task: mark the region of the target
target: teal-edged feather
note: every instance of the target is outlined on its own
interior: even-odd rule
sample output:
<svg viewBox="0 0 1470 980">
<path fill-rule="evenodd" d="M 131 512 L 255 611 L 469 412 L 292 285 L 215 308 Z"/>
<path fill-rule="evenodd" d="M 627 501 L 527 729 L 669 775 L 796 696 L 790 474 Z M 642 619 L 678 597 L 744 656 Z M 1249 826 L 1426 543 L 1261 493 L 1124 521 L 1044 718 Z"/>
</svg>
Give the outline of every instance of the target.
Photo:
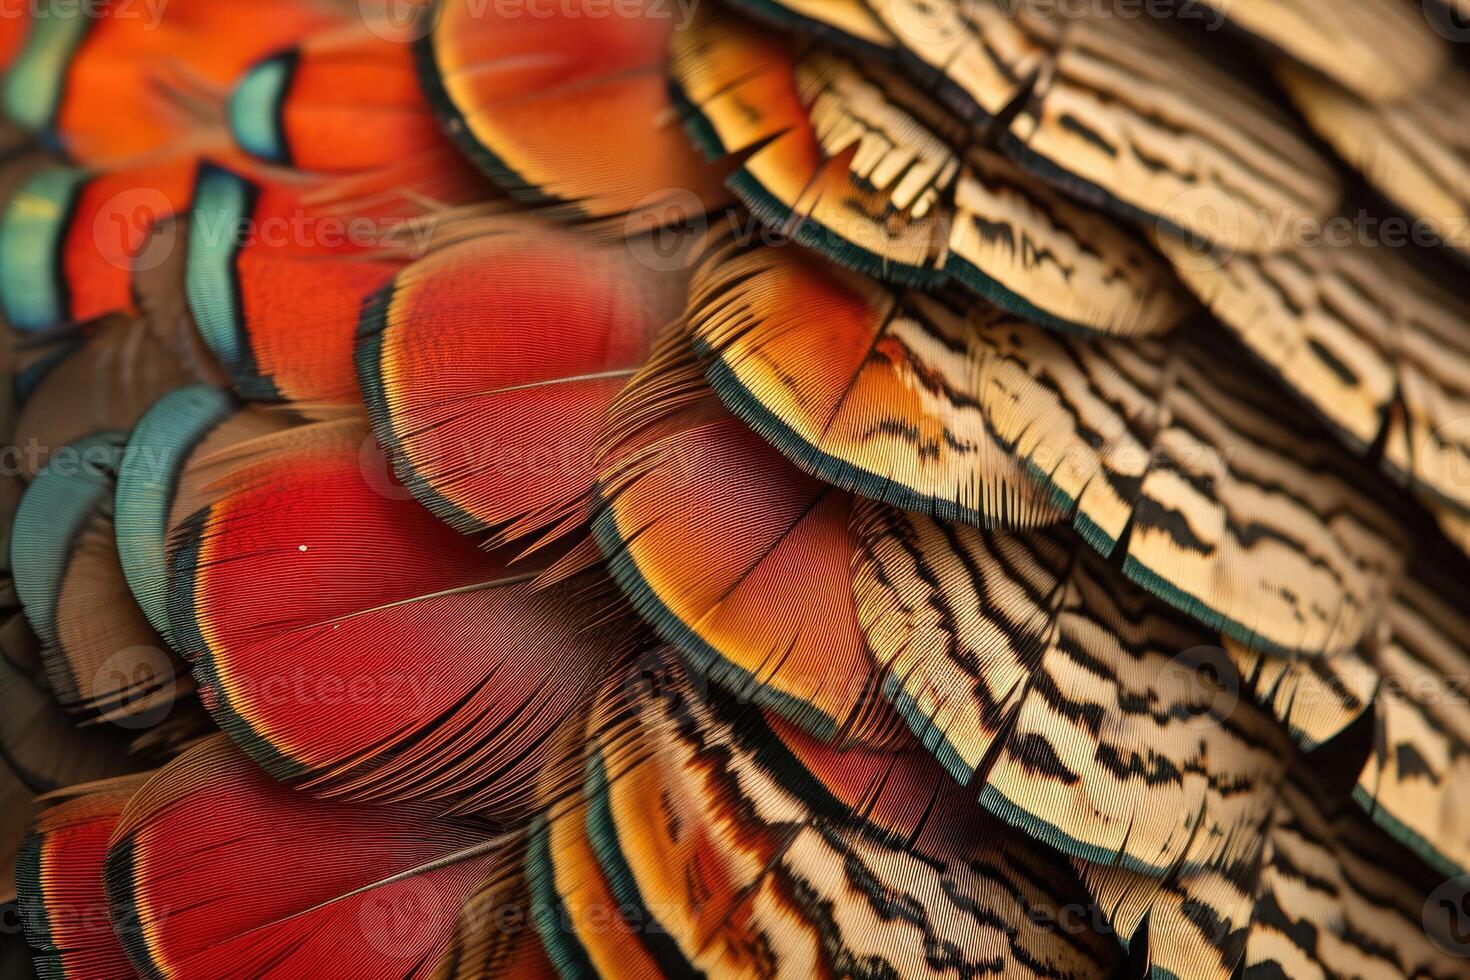
<svg viewBox="0 0 1470 980">
<path fill-rule="evenodd" d="M 627 926 L 638 933 L 646 949 L 666 977 L 704 977 L 687 959 L 665 927 L 659 924 L 654 910 L 646 904 L 631 867 L 621 849 L 609 792 L 609 775 L 600 747 L 591 753 L 586 766 L 585 794 L 587 801 L 586 830 L 589 843 Z"/>
<path fill-rule="evenodd" d="M 169 517 L 180 475 L 195 447 L 226 419 L 241 408 L 241 403 L 228 391 L 204 384 L 173 391 L 155 403 L 136 425 L 121 461 L 117 482 L 114 522 L 119 558 L 129 586 L 153 629 L 171 641 L 167 603 L 166 549 Z"/>
<path fill-rule="evenodd" d="M 184 288 L 188 307 L 202 339 L 247 398 L 269 401 L 280 400 L 280 393 L 258 370 L 244 323 L 244 312 L 237 265 L 255 210 L 259 189 L 244 177 L 214 165 L 201 165 L 196 179 L 189 216 Z M 252 380 L 251 390 L 243 391 L 243 381 Z"/>
<path fill-rule="evenodd" d="M 35 633 L 47 647 L 58 643 L 57 604 L 71 549 L 78 535 L 98 509 L 111 507 L 117 472 L 123 456 L 126 435 L 116 432 L 106 432 L 87 437 L 54 452 L 49 463 L 25 491 L 16 515 L 11 538 L 11 568 L 16 590 Z"/>
<path fill-rule="evenodd" d="M 283 110 L 298 59 L 296 52 L 285 52 L 263 60 L 247 71 L 232 93 L 227 106 L 227 121 L 236 143 L 247 153 L 272 163 L 291 165 L 291 155 L 284 128 Z"/>
<path fill-rule="evenodd" d="M 0 305 L 9 323 L 19 331 L 34 332 L 64 323 L 70 318 L 69 293 L 63 274 L 61 256 L 77 201 L 89 175 L 86 171 L 66 166 L 48 166 L 31 175 L 17 190 L 0 216 Z"/>
<path fill-rule="evenodd" d="M 35 11 L 26 41 L 4 80 L 0 100 L 9 119 L 32 132 L 43 134 L 49 133 L 54 125 L 64 94 L 64 79 L 76 51 L 93 23 L 88 11 L 96 5 L 65 0 L 41 0 L 42 6 Z"/>
<path fill-rule="evenodd" d="M 562 980 L 590 980 L 597 976 L 587 952 L 569 924 L 569 916 L 556 890 L 554 865 L 550 849 L 548 819 L 539 815 L 529 827 L 527 851 L 525 861 L 525 880 L 528 888 L 530 917 L 549 960 Z"/>
</svg>

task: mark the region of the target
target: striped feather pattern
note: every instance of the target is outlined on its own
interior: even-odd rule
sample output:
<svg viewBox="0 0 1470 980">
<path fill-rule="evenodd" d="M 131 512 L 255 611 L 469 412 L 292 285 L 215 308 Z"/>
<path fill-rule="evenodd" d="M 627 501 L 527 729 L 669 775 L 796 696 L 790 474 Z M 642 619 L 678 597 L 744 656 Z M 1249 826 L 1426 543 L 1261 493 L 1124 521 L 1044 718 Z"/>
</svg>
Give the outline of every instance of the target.
<svg viewBox="0 0 1470 980">
<path fill-rule="evenodd" d="M 1061 38 L 1061 26 L 1027 4 L 1008 9 L 993 0 L 872 0 L 869 6 L 928 82 L 960 115 L 976 124 L 987 124 L 1005 111 L 1054 55 Z"/>
<path fill-rule="evenodd" d="M 1111 924 L 1135 943 L 1146 937 L 1150 976 L 1170 978 L 1285 977 L 1451 977 L 1463 974 L 1462 942 L 1455 936 L 1452 904 L 1464 892 L 1388 840 L 1360 813 L 1315 777 L 1330 775 L 1336 760 L 1285 755 L 1290 773 L 1263 822 L 1229 842 L 1221 860 L 1207 868 L 1151 879 L 1114 867 L 1082 866 L 1078 870 L 1101 905 L 1112 910 Z"/>
<path fill-rule="evenodd" d="M 732 239 L 712 243 L 708 260 L 691 284 L 689 323 L 711 385 L 729 407 L 805 471 L 857 493 L 895 505 L 986 526 L 1028 527 L 1053 522 L 1057 517 L 1000 442 L 981 401 L 986 376 L 978 371 L 977 335 L 961 308 L 930 294 L 892 291 L 793 248 L 742 248 Z M 990 307 L 981 308 L 999 330 L 1023 323 Z"/>
<path fill-rule="evenodd" d="M 434 977 L 469 979 L 474 977 L 497 976 L 523 977 L 527 980 L 556 980 L 560 975 L 548 956 L 543 938 L 550 930 L 544 931 L 533 920 L 526 879 L 518 862 L 525 849 L 508 846 L 497 855 L 484 881 L 462 907 L 453 940 L 435 967 Z"/>
<path fill-rule="evenodd" d="M 972 149 L 955 188 L 953 221 L 943 265 L 953 278 L 995 304 L 1029 320 L 1061 330 L 1078 330 L 1131 337 L 1163 334 L 1177 325 L 1192 308 L 1177 280 L 1148 245 L 1125 226 L 1065 198 L 995 154 Z"/>
<path fill-rule="evenodd" d="M 41 977 L 415 980 L 707 977 L 1365 980 L 1464 976 L 1470 891 L 1470 303 L 1452 269 L 1470 213 L 1469 69 L 1451 43 L 1470 0 L 1191 0 L 1034 3 L 1023 0 L 171 0 L 114 0 L 77 12 L 64 0 L 1 0 L 0 245 L 0 433 L 21 464 L 0 481 L 0 824 L 37 823 L 20 850 L 0 844 Z M 1427 219 L 1443 240 L 1403 249 L 1301 244 L 1345 215 L 1350 205 Z M 25 949 L 0 941 L 0 974 Z"/>
<path fill-rule="evenodd" d="M 1333 759 L 1332 769 L 1353 780 L 1358 803 L 1384 831 L 1432 867 L 1456 875 L 1467 866 L 1464 786 L 1470 743 L 1470 721 L 1465 690 L 1470 674 L 1465 652 L 1470 643 L 1470 623 L 1461 611 L 1464 604 L 1459 585 L 1450 586 L 1464 560 L 1439 546 L 1417 557 L 1386 603 L 1358 649 L 1320 658 L 1283 658 L 1254 651 L 1227 640 L 1226 649 L 1256 700 L 1273 712 L 1303 750 L 1314 751 L 1366 725 L 1372 732 L 1371 746 L 1355 757 Z"/>
<path fill-rule="evenodd" d="M 1287 247 L 1261 255 L 1239 254 L 1213 261 L 1161 236 L 1159 242 L 1192 289 L 1265 365 L 1318 412 L 1351 447 L 1367 456 L 1381 449 L 1386 470 L 1411 482 L 1423 497 L 1462 515 L 1470 513 L 1470 426 L 1463 421 L 1470 412 L 1470 340 L 1464 336 L 1470 305 L 1391 248 L 1363 243 L 1337 244 L 1329 239 Z"/>
<path fill-rule="evenodd" d="M 621 907 L 641 915 L 643 947 L 666 971 L 773 975 L 1001 973 L 1020 976 L 1085 977 L 1103 974 L 1117 956 L 1112 943 L 1086 928 L 1063 928 L 1087 919 L 1088 902 L 1065 867 L 1023 839 L 984 821 L 980 814 L 949 813 L 936 799 L 929 813 L 959 854 L 936 854 L 887 836 L 823 793 L 794 760 L 786 744 L 743 711 L 726 720 L 699 702 L 677 678 L 665 675 L 626 691 L 630 704 L 595 733 L 588 769 L 588 836 Z M 894 774 L 906 764 L 899 758 L 886 764 Z"/>
<path fill-rule="evenodd" d="M 1104 555 L 1114 552 L 1128 529 L 1124 568 L 1129 577 L 1236 640 L 1267 649 L 1318 653 L 1353 647 L 1401 564 L 1398 529 L 1376 501 L 1370 475 L 1341 456 L 1310 420 L 1284 418 L 1240 355 L 1208 337 L 1181 337 L 1167 345 L 1106 341 L 1089 345 L 1048 336 L 1039 330 L 984 328 L 979 333 L 987 350 L 975 370 L 989 382 L 980 399 L 1003 444 L 1027 463 L 1075 517 L 1074 524 Z"/>
<path fill-rule="evenodd" d="M 1335 810 L 1322 802 L 1320 788 L 1300 778 L 1287 784 L 1271 827 L 1253 923 L 1247 947 L 1246 975 L 1306 977 L 1407 976 L 1446 978 L 1464 975 L 1464 961 L 1443 951 L 1457 948 L 1446 908 L 1424 899 L 1442 880 L 1388 843 L 1354 810 Z"/>
<path fill-rule="evenodd" d="M 1209 625 L 1249 645 L 1316 653 L 1351 649 L 1399 565 L 1396 526 L 1374 500 L 1366 472 L 1334 450 L 1310 419 L 1284 420 L 1241 355 L 1198 329 L 1163 341 L 1080 340 L 1053 334 L 982 304 L 951 306 L 944 298 L 887 290 L 793 250 L 716 244 L 691 289 L 690 322 L 714 388 L 730 406 L 805 470 L 875 500 L 985 527 L 1027 527 L 1052 522 L 1053 508 L 1039 506 L 1027 484 L 1037 481 L 1094 547 L 1107 556 L 1123 545 L 1127 575 Z"/>
<path fill-rule="evenodd" d="M 741 161 L 727 183 L 764 224 L 849 266 L 873 275 L 917 285 L 933 285 L 943 278 L 934 267 L 946 234 L 933 206 L 952 183 L 959 168 L 952 148 L 932 128 L 935 118 L 920 120 L 888 102 L 882 85 L 909 88 L 883 67 L 864 67 L 819 49 L 801 53 L 759 27 L 703 4 L 693 24 L 673 37 L 669 70 L 690 133 L 712 159 L 730 155 Z M 949 137 L 961 137 L 951 120 Z"/>
<path fill-rule="evenodd" d="M 1196 252 L 1180 240 L 1161 235 L 1156 239 L 1163 253 L 1173 261 L 1182 279 L 1235 335 L 1288 386 L 1302 395 L 1352 447 L 1364 452 L 1378 440 L 1399 385 L 1393 361 L 1401 329 L 1403 300 L 1395 274 L 1398 264 L 1367 248 L 1289 247 L 1260 254 L 1236 253 L 1227 257 Z"/>
<path fill-rule="evenodd" d="M 1359 169 L 1381 193 L 1411 215 L 1427 220 L 1445 243 L 1464 254 L 1470 247 L 1470 148 L 1470 122 L 1462 94 L 1470 78 L 1465 69 L 1451 66 L 1432 82 L 1398 100 L 1381 103 L 1368 102 L 1326 80 L 1286 63 L 1279 63 L 1276 73 L 1309 123 L 1347 162 Z"/>
<path fill-rule="evenodd" d="M 1396 348 L 1404 431 L 1402 437 L 1392 432 L 1385 445 L 1386 463 L 1400 474 L 1408 474 L 1432 508 L 1447 507 L 1462 519 L 1470 516 L 1470 386 L 1466 372 L 1470 370 L 1470 337 L 1465 328 L 1470 319 L 1470 304 L 1406 263 L 1402 266 L 1397 295 L 1403 297 Z"/>
<path fill-rule="evenodd" d="M 1239 704 L 1240 683 L 1208 632 L 1146 593 L 1131 586 L 1069 531 L 990 535 L 869 504 L 858 521 L 864 553 L 853 582 L 866 635 L 887 679 L 885 689 L 918 736 L 962 782 L 974 782 L 987 809 L 1076 858 L 1158 874 L 1177 867 L 1195 868 L 1218 858 L 1215 850 L 1263 821 L 1279 766 L 1279 745 L 1268 716 Z"/>
<path fill-rule="evenodd" d="M 1252 88 L 1211 61 L 1154 18 L 1069 10 L 1066 15 L 983 0 L 881 0 L 873 8 L 896 38 L 967 118 L 997 122 L 1001 146 L 1027 169 L 1097 207 L 1231 247 L 1258 250 L 1266 246 L 1270 231 L 1285 222 L 1325 217 L 1336 202 L 1340 185 L 1331 169 L 1294 130 L 1289 120 Z"/>
<path fill-rule="evenodd" d="M 1441 546 L 1424 548 L 1383 607 L 1360 648 L 1330 657 L 1288 659 L 1263 655 L 1227 641 L 1226 648 L 1258 701 L 1272 710 L 1302 748 L 1309 751 L 1349 736 L 1349 730 L 1367 725 L 1374 736 L 1362 755 L 1332 763 L 1342 776 L 1353 778 L 1357 802 L 1385 832 L 1436 870 L 1456 875 L 1470 864 L 1463 842 L 1466 838 L 1464 784 L 1470 776 L 1470 717 L 1466 713 L 1470 623 L 1462 611 L 1465 601 L 1455 577 L 1462 576 L 1463 559 Z"/>
<path fill-rule="evenodd" d="M 1107 218 L 1071 205 L 1035 178 L 981 149 L 968 149 L 973 138 L 964 124 L 891 68 L 838 55 L 821 47 L 787 49 L 737 19 L 708 15 L 677 41 L 671 70 L 690 109 L 688 128 L 714 152 L 743 156 L 730 186 L 764 221 L 840 263 L 892 282 L 932 288 L 951 278 L 1013 312 L 1064 329 L 1133 335 L 1164 332 L 1183 317 L 1188 303 L 1167 269 L 1145 244 Z"/>
<path fill-rule="evenodd" d="M 1269 820 L 1241 826 L 1202 864 L 1170 870 L 1162 876 L 1143 875 L 1118 865 L 1077 864 L 1079 873 L 1101 907 L 1110 910 L 1109 922 L 1131 950 L 1145 946 L 1150 977 L 1163 980 L 1216 978 L 1222 980 L 1237 976 L 1250 937 Z M 1262 811 L 1268 815 L 1274 812 L 1268 801 Z"/>
<path fill-rule="evenodd" d="M 1382 680 L 1369 654 L 1361 648 L 1319 657 L 1281 657 L 1262 653 L 1228 639 L 1222 644 L 1259 701 L 1273 712 L 1303 748 L 1310 750 L 1336 737 L 1371 707 Z"/>
<path fill-rule="evenodd" d="M 1376 692 L 1373 748 L 1357 781 L 1356 796 L 1373 817 L 1389 834 L 1448 875 L 1470 871 L 1470 694 L 1470 624 L 1462 561 L 1417 560 L 1388 607 L 1384 622 L 1368 649 L 1374 667 L 1382 679 Z"/>
<path fill-rule="evenodd" d="M 1268 246 L 1273 230 L 1303 220 L 1321 220 L 1334 208 L 1341 188 L 1333 169 L 1304 140 L 1281 111 L 1239 79 L 1178 40 L 1153 18 L 1102 16 L 1068 20 L 1064 41 L 1001 142 L 1025 166 L 1097 206 L 1228 247 L 1254 251 Z"/>
<path fill-rule="evenodd" d="M 827 158 L 842 157 L 851 151 L 850 174 L 857 182 L 888 193 L 890 207 L 921 220 L 937 206 L 954 181 L 960 165 L 953 147 L 964 139 L 963 128 L 927 102 L 919 92 L 898 73 L 843 58 L 819 48 L 806 53 L 793 66 L 797 87 L 818 142 Z"/>
</svg>

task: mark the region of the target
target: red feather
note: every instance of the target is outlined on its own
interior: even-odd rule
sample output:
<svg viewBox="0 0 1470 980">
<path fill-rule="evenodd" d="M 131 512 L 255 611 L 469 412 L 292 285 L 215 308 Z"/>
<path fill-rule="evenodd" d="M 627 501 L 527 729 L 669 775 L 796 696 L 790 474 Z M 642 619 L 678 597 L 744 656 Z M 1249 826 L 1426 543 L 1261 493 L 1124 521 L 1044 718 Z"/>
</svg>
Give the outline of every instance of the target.
<svg viewBox="0 0 1470 980">
<path fill-rule="evenodd" d="M 136 968 L 146 976 L 170 976 L 176 980 L 330 975 L 348 969 L 354 978 L 394 980 L 426 974 L 450 939 L 460 905 L 487 871 L 499 842 L 481 824 L 437 817 L 426 805 L 365 806 L 312 799 L 270 779 L 223 738 L 201 744 L 159 772 L 129 803 L 117 826 L 107 858 L 105 880 L 114 926 Z"/>
<path fill-rule="evenodd" d="M 28 940 L 37 952 L 39 965 L 50 976 L 80 978 L 84 980 L 128 980 L 136 975 L 112 928 L 103 881 L 103 864 L 115 825 L 132 795 L 148 778 L 135 775 L 81 788 L 88 792 L 47 809 L 22 846 L 17 862 L 17 883 L 20 895 L 20 909 Z"/>
<path fill-rule="evenodd" d="M 648 354 L 658 329 L 681 313 L 687 275 L 649 268 L 625 244 L 598 244 L 587 236 L 523 217 L 483 226 L 478 237 L 435 253 L 405 270 L 365 311 L 358 347 L 359 380 L 377 433 L 405 484 L 434 512 L 463 532 L 496 531 L 508 539 L 537 532 L 559 522 L 580 523 L 595 474 L 595 456 L 608 406 Z"/>
<path fill-rule="evenodd" d="M 233 490 L 186 522 L 171 551 L 169 626 L 196 664 L 202 697 L 223 728 L 277 777 L 305 779 L 313 791 L 362 799 L 429 798 L 508 816 L 527 805 L 539 772 L 552 758 L 551 736 L 580 705 L 601 672 L 638 633 L 616 608 L 600 619 L 598 580 L 585 577 L 545 590 L 534 581 L 555 555 L 512 565 L 509 552 L 487 553 L 433 517 L 393 481 L 370 435 L 353 420 L 294 430 L 289 446 L 232 478 Z"/>
</svg>

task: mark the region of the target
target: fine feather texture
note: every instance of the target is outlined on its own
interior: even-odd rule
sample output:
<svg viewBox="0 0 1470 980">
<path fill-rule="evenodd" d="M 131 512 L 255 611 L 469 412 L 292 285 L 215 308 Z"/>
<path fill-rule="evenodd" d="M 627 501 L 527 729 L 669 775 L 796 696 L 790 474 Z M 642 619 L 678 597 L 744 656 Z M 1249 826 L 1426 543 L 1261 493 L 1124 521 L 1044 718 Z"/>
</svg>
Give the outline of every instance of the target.
<svg viewBox="0 0 1470 980">
<path fill-rule="evenodd" d="M 981 785 L 980 799 L 988 809 L 1077 858 L 1156 873 L 1195 867 L 1212 857 L 1219 841 L 1250 835 L 1272 799 L 1279 750 L 1266 717 L 1224 696 L 1240 682 L 1224 672 L 1213 686 L 1202 681 L 1211 669 L 1229 671 L 1210 634 L 1142 591 L 1131 590 L 1073 534 L 1066 531 L 984 535 L 970 528 L 947 526 L 866 504 L 858 527 L 865 555 L 853 582 L 866 635 L 886 674 L 886 692 L 914 732 L 959 781 Z M 1129 711 L 1127 705 L 1148 705 L 1148 711 Z"/>
<path fill-rule="evenodd" d="M 498 841 L 485 825 L 436 816 L 431 806 L 406 804 L 375 806 L 313 800 L 270 779 L 220 735 L 167 765 L 128 801 L 107 849 L 104 878 L 113 926 L 136 970 L 144 976 L 213 977 L 305 976 L 352 956 L 357 976 L 382 978 L 427 976 L 451 932 L 458 906 L 488 862 Z"/>
<path fill-rule="evenodd" d="M 673 330 L 614 405 L 608 443 L 601 462 L 593 530 L 615 580 L 664 639 L 684 649 L 695 669 L 732 691 L 769 706 L 823 737 L 853 735 L 865 726 L 872 671 L 858 627 L 847 573 L 855 545 L 848 526 L 849 495 L 802 475 L 722 407 L 702 381 L 683 330 Z"/>
<path fill-rule="evenodd" d="M 596 445 L 610 402 L 648 357 L 658 331 L 682 312 L 687 274 L 647 267 L 626 244 L 604 245 L 546 223 L 523 218 L 491 225 L 475 237 L 440 250 L 408 268 L 364 306 L 357 342 L 357 376 L 378 438 L 391 457 L 397 474 L 419 501 L 452 526 L 469 533 L 488 532 L 506 541 L 582 521 L 595 472 Z"/>
<path fill-rule="evenodd" d="M 788 249 L 720 243 L 692 287 L 689 319 L 714 388 L 733 409 L 804 469 L 874 499 L 983 527 L 1026 528 L 1056 521 L 1060 510 L 1104 556 L 1121 550 L 1129 577 L 1238 641 L 1271 649 L 1336 652 L 1353 646 L 1400 566 L 1393 543 L 1404 533 L 1374 499 L 1370 477 L 1323 446 L 1325 433 L 1305 422 L 1290 430 L 1253 396 L 1252 366 L 1199 328 L 1160 341 L 1096 340 L 1058 336 L 990 307 L 886 288 Z M 1315 453 L 1326 464 L 1310 468 L 1303 462 Z M 814 323 L 804 319 L 805 309 L 822 310 Z"/>
<path fill-rule="evenodd" d="M 1470 761 L 1470 719 L 1464 700 L 1453 691 L 1465 674 L 1470 632 L 1463 578 L 1457 578 L 1458 558 L 1443 551 L 1426 549 L 1415 560 L 1389 606 L 1377 635 L 1363 650 L 1379 680 L 1370 711 L 1377 736 L 1358 776 L 1354 794 L 1384 831 L 1439 870 L 1460 875 L 1470 868 L 1470 848 L 1465 847 L 1465 770 Z"/>
<path fill-rule="evenodd" d="M 1470 429 L 1463 421 L 1470 394 L 1463 385 L 1469 351 L 1463 329 L 1470 306 L 1430 272 L 1375 242 L 1338 243 L 1316 239 L 1261 255 L 1237 254 L 1218 262 L 1197 262 L 1180 244 L 1160 239 L 1163 252 L 1176 262 L 1182 278 L 1262 362 L 1317 411 L 1352 449 L 1369 456 L 1381 455 L 1382 468 L 1412 485 L 1429 504 L 1449 510 L 1447 523 L 1470 512 L 1470 490 L 1462 478 L 1470 452 Z"/>
<path fill-rule="evenodd" d="M 703 163 L 678 130 L 662 75 L 662 61 L 675 21 L 669 10 L 647 0 L 637 0 L 612 17 L 593 0 L 572 0 L 546 12 L 550 16 L 520 17 L 509 11 L 464 0 L 448 0 L 438 9 L 432 30 L 420 43 L 418 52 L 430 97 L 447 130 L 471 159 L 521 200 L 557 206 L 570 214 L 592 218 L 619 218 L 634 213 L 656 225 L 698 217 L 689 210 L 724 203 L 719 170 Z"/>
<path fill-rule="evenodd" d="M 74 797 L 53 804 L 40 816 L 22 846 L 16 873 L 23 899 L 20 910 L 28 941 L 38 952 L 37 972 L 51 978 L 95 978 L 99 980 L 128 980 L 135 975 L 121 942 L 111 929 L 102 871 L 110 838 L 127 803 L 148 778 L 144 774 L 79 787 Z"/>
<path fill-rule="evenodd" d="M 937 267 L 945 228 L 936 207 L 955 179 L 960 164 L 942 136 L 958 136 L 953 125 L 938 137 L 903 111 L 883 102 L 883 94 L 847 65 L 817 49 L 799 58 L 780 38 L 709 6 L 698 10 L 694 24 L 673 37 L 670 68 L 691 135 L 713 159 L 732 154 L 741 165 L 727 180 L 733 191 L 766 223 L 858 270 L 915 285 L 933 286 L 943 278 Z M 865 107 L 878 117 L 855 125 L 842 114 Z"/>
<path fill-rule="evenodd" d="M 897 283 L 931 289 L 950 278 L 1014 312 L 1065 330 L 1137 335 L 1167 332 L 1189 309 L 1177 284 L 1154 255 L 1126 228 L 1073 207 L 1039 181 L 986 150 L 972 145 L 963 123 L 893 70 L 843 57 L 820 46 L 785 47 L 738 18 L 716 15 L 708 6 L 676 41 L 669 66 L 686 112 L 685 127 L 712 155 L 736 155 L 743 162 L 727 183 L 752 211 L 793 239 L 859 271 Z"/>
<path fill-rule="evenodd" d="M 278 777 L 303 782 L 312 793 L 370 800 L 425 799 L 511 818 L 526 806 L 553 734 L 585 696 L 601 668 L 637 642 L 638 630 L 615 608 L 596 613 L 606 587 L 585 578 L 541 590 L 536 581 L 552 555 L 517 562 L 514 551 L 486 552 L 438 521 L 393 480 L 365 427 L 349 419 L 285 432 L 290 446 L 240 464 L 225 493 L 177 527 L 170 545 L 168 609 L 173 638 L 195 663 L 203 700 L 221 726 L 256 760 Z"/>
<path fill-rule="evenodd" d="M 772 247 L 740 248 L 734 240 L 716 241 L 692 286 L 688 317 L 696 349 L 706 363 L 707 380 L 729 407 L 804 470 L 865 496 L 986 526 L 1029 527 L 1056 522 L 1060 517 L 997 439 L 977 410 L 985 376 L 973 367 L 974 332 L 943 301 L 924 294 L 891 292 L 800 252 Z M 997 330 L 1011 320 L 1000 315 Z"/>
<path fill-rule="evenodd" d="M 12 574 L 26 614 L 43 644 L 42 657 L 54 697 L 68 711 L 105 717 L 133 728 L 144 728 L 163 720 L 177 695 L 176 662 L 162 638 L 154 631 L 126 585 L 113 529 L 114 487 L 124 451 L 120 439 L 109 433 L 60 448 L 51 464 L 31 482 L 16 514 L 12 544 Z"/>
<path fill-rule="evenodd" d="M 1296 131 L 1290 120 L 1241 77 L 1224 71 L 1154 17 L 1120 16 L 1103 4 L 1094 16 L 1073 16 L 1061 9 L 1022 7 L 1012 11 L 989 1 L 929 4 L 919 0 L 883 0 L 872 9 L 908 54 L 925 68 L 940 91 L 965 118 L 998 126 L 998 145 L 1027 170 L 1098 208 L 1232 248 L 1260 250 L 1283 223 L 1325 217 L 1337 200 L 1340 185 L 1330 166 Z"/>
<path fill-rule="evenodd" d="M 945 803 L 919 795 L 929 777 L 908 761 L 858 754 L 850 760 L 827 755 L 790 729 L 780 736 L 745 711 L 721 718 L 670 669 L 637 679 L 598 703 L 589 724 L 585 786 L 532 837 L 526 863 L 534 917 L 561 926 L 545 942 L 564 972 L 634 976 L 639 963 L 651 963 L 666 974 L 730 975 L 765 970 L 784 975 L 812 975 L 862 962 L 874 970 L 914 976 L 959 969 L 1003 969 L 1010 975 L 1090 976 L 1104 972 L 1117 955 L 1110 943 L 1090 931 L 1059 929 L 1054 913 L 1070 902 L 1086 905 L 1066 867 L 997 828 L 978 829 L 952 794 Z M 623 912 L 610 928 L 591 928 L 583 907 L 600 894 L 612 893 Z M 849 793 L 826 794 L 822 782 L 850 766 Z M 968 843 L 958 843 L 955 831 L 969 824 Z M 884 799 L 908 816 L 885 812 Z M 878 777 L 862 791 L 864 773 Z"/>
</svg>

